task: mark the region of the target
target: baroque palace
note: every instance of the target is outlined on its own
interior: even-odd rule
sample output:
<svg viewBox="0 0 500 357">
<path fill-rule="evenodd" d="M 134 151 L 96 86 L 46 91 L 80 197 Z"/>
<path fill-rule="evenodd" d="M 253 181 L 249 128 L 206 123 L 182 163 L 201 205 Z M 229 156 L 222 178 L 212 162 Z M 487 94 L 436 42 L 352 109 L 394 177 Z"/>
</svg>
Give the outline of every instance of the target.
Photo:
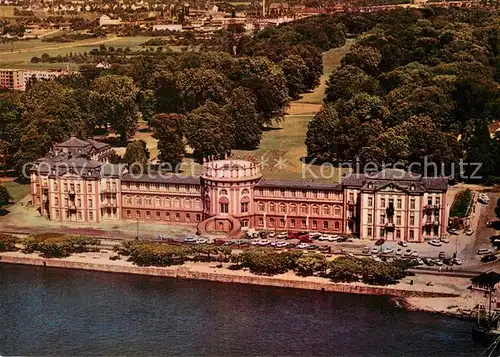
<svg viewBox="0 0 500 357">
<path fill-rule="evenodd" d="M 32 203 L 37 207 L 41 215 L 51 220 L 96 223 L 106 220 L 129 220 L 156 223 L 194 225 L 200 234 L 222 232 L 234 237 L 249 228 L 283 231 L 313 231 L 333 233 L 352 233 L 364 239 L 404 240 L 418 242 L 445 235 L 447 225 L 446 194 L 448 183 L 446 178 L 421 177 L 402 170 L 386 169 L 374 174 L 354 174 L 346 176 L 339 185 L 306 181 L 270 180 L 261 177 L 260 163 L 253 160 L 227 159 L 204 162 L 200 176 L 185 176 L 173 174 L 148 174 L 134 175 L 123 165 L 112 164 L 107 161 L 116 154 L 109 145 L 92 140 L 82 140 L 72 137 L 65 142 L 56 145 L 49 155 L 37 161 L 30 171 Z"/>
</svg>

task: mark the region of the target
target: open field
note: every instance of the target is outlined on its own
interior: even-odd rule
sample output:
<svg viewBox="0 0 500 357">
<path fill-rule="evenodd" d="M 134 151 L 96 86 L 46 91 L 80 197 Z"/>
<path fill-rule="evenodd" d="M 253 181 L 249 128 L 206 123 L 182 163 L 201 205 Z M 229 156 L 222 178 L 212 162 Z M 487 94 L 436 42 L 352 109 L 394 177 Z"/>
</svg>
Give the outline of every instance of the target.
<svg viewBox="0 0 500 357">
<path fill-rule="evenodd" d="M 10 180 L 8 181 L 1 181 L 1 185 L 7 188 L 7 189 L 12 197 L 14 202 L 18 202 L 19 201 L 25 197 L 30 193 L 30 185 L 28 184 L 22 184 L 15 181 Z"/>
<path fill-rule="evenodd" d="M 18 68 L 52 68 L 56 69 L 69 67 L 76 70 L 79 64 L 69 63 L 30 63 L 31 58 L 35 56 L 40 57 L 44 52 L 52 56 L 65 55 L 71 52 L 76 53 L 90 52 L 93 48 L 98 48 L 100 44 L 117 48 L 124 48 L 129 47 L 133 50 L 137 50 L 141 49 L 141 44 L 152 38 L 144 36 L 132 37 L 123 37 L 109 36 L 105 38 L 85 40 L 68 43 L 57 43 L 43 42 L 39 39 L 0 44 L 0 67 L 7 68 L 7 67 Z"/>
</svg>

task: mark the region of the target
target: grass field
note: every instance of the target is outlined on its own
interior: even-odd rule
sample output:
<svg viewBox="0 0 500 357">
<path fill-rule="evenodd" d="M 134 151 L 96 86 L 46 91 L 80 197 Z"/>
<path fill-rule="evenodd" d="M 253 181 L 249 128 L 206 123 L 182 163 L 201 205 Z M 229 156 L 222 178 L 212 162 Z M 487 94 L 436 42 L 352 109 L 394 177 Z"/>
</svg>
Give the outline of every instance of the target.
<svg viewBox="0 0 500 357">
<path fill-rule="evenodd" d="M 141 49 L 141 44 L 152 38 L 144 36 L 132 37 L 123 37 L 109 36 L 105 38 L 84 40 L 85 41 L 77 41 L 70 43 L 57 43 L 43 42 L 39 39 L 0 44 L 0 67 L 7 68 L 52 68 L 56 69 L 65 68 L 69 65 L 70 69 L 77 69 L 79 65 L 76 64 L 58 63 L 51 64 L 47 63 L 39 63 L 35 64 L 29 62 L 34 55 L 40 57 L 44 52 L 52 56 L 65 55 L 71 52 L 78 53 L 90 52 L 93 48 L 98 48 L 100 44 L 117 48 L 124 48 L 129 47 L 133 50 L 137 50 Z"/>
<path fill-rule="evenodd" d="M 14 202 L 17 202 L 28 195 L 29 195 L 30 191 L 30 185 L 28 184 L 23 184 L 13 181 L 2 181 L 1 184 L 2 186 L 6 187 L 10 194 L 13 199 Z"/>
</svg>

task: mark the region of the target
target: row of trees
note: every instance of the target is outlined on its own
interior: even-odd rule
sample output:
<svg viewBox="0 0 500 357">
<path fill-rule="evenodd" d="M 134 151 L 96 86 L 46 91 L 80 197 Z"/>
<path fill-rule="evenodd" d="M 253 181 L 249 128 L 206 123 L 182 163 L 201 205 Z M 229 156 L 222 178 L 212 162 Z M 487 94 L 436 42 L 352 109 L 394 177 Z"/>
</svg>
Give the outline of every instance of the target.
<svg viewBox="0 0 500 357">
<path fill-rule="evenodd" d="M 35 251 L 39 251 L 43 257 L 63 258 L 69 256 L 74 253 L 81 253 L 95 250 L 100 243 L 99 239 L 83 236 L 75 236 L 63 234 L 51 233 L 43 233 L 39 234 L 34 234 L 21 242 L 24 246 L 23 253 L 34 253 Z"/>
<path fill-rule="evenodd" d="M 461 160 L 483 163 L 481 173 L 483 177 L 500 174 L 500 143 L 496 137 L 490 138 L 487 125 L 497 118 L 500 108 L 500 90 L 498 84 L 500 64 L 500 30 L 498 13 L 475 9 L 432 9 L 395 10 L 378 15 L 378 26 L 361 37 L 342 60 L 342 65 L 328 80 L 324 106 L 309 125 L 306 142 L 309 156 L 328 161 L 348 161 L 358 159 L 377 163 L 420 162 L 426 157 L 428 161 L 449 164 Z M 366 14 L 366 26 L 371 26 L 374 15 Z M 363 21 L 358 18 L 352 29 L 363 28 Z"/>
<path fill-rule="evenodd" d="M 135 56 L 128 59 L 128 63 L 104 70 L 89 66 L 82 66 L 80 73 L 61 77 L 52 82 L 30 81 L 25 93 L 0 93 L 0 152 L 7 154 L 9 167 L 19 171 L 25 163 L 34 161 L 47 153 L 54 143 L 62 141 L 71 135 L 88 138 L 98 129 L 110 131 L 118 134 L 123 144 L 136 132 L 139 116 L 153 125 L 156 137 L 160 140 L 159 151 L 161 160 L 168 160 L 174 168 L 184 154 L 184 145 L 189 144 L 194 150 L 194 156 L 198 160 L 210 155 L 222 156 L 234 148 L 249 149 L 258 147 L 264 126 L 282 119 L 290 99 L 316 86 L 322 72 L 321 51 L 344 43 L 344 27 L 340 24 L 332 25 L 323 18 L 313 18 L 288 24 L 273 30 L 265 30 L 253 37 L 231 37 L 235 43 L 232 51 L 220 52 L 225 46 L 211 46 L 216 51 L 158 54 L 154 56 Z"/>
</svg>

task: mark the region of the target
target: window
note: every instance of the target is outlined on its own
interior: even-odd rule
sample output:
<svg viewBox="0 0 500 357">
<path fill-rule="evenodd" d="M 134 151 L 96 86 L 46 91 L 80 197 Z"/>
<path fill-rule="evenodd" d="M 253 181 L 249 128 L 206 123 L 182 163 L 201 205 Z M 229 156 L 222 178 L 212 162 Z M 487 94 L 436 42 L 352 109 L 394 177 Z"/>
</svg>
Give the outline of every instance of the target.
<svg viewBox="0 0 500 357">
<path fill-rule="evenodd" d="M 301 205 L 301 214 L 306 214 L 308 213 L 308 209 L 307 205 L 303 204 L 305 205 Z"/>
<path fill-rule="evenodd" d="M 415 200 L 413 197 L 410 201 L 410 209 L 415 209 Z"/>
<path fill-rule="evenodd" d="M 385 198 L 381 198 L 380 201 L 380 207 L 383 208 L 385 207 Z"/>
<path fill-rule="evenodd" d="M 274 227 L 274 222 L 275 224 L 274 219 L 275 218 L 270 218 L 269 221 L 269 225 L 270 227 Z"/>
<path fill-rule="evenodd" d="M 88 191 L 87 189 L 88 193 L 92 193 L 92 185 L 90 182 L 88 185 Z"/>
<path fill-rule="evenodd" d="M 409 223 L 412 227 L 415 223 L 415 216 L 413 215 L 411 215 L 409 219 Z"/>
<path fill-rule="evenodd" d="M 313 205 L 312 208 L 312 214 L 316 214 L 315 215 L 319 214 L 319 207 L 317 205 Z"/>
<path fill-rule="evenodd" d="M 396 217 L 396 223 L 397 225 L 401 225 L 401 216 L 399 215 L 397 216 Z"/>
<path fill-rule="evenodd" d="M 258 225 L 261 226 L 265 225 L 264 224 L 264 221 L 262 217 L 259 217 L 258 221 Z"/>
<path fill-rule="evenodd" d="M 220 195 L 227 195 L 227 190 L 226 189 L 222 189 L 220 192 Z"/>
<path fill-rule="evenodd" d="M 165 220 L 169 221 L 170 219 L 170 213 L 168 212 L 166 212 L 165 216 Z"/>
<path fill-rule="evenodd" d="M 223 213 L 227 214 L 228 212 L 228 205 L 229 207 L 228 203 L 221 203 L 220 205 L 220 209 L 221 213 Z"/>
<path fill-rule="evenodd" d="M 141 205 L 142 203 L 142 199 L 140 197 L 136 197 L 135 201 L 136 205 Z"/>
<path fill-rule="evenodd" d="M 372 233 L 373 235 L 372 230 L 372 229 L 373 228 L 369 227 L 367 229 L 367 235 L 368 237 L 372 237 Z"/>
<path fill-rule="evenodd" d="M 82 212 L 80 211 L 78 211 L 78 220 L 81 221 L 82 219 Z"/>
<path fill-rule="evenodd" d="M 152 202 L 150 197 L 146 197 L 145 200 L 145 205 L 150 206 L 151 206 L 151 202 Z"/>
<path fill-rule="evenodd" d="M 402 208 L 402 199 L 397 199 L 397 208 L 400 209 Z"/>
<path fill-rule="evenodd" d="M 337 220 L 334 224 L 335 230 L 339 230 L 340 228 L 340 224 Z"/>
<path fill-rule="evenodd" d="M 58 197 L 55 197 L 55 205 L 58 206 L 59 205 L 59 201 Z"/>
<path fill-rule="evenodd" d="M 156 219 L 159 220 L 160 220 L 161 217 L 160 212 L 156 212 Z"/>
<path fill-rule="evenodd" d="M 259 202 L 258 206 L 258 210 L 261 212 L 265 211 L 264 210 L 265 205 L 264 204 L 263 202 Z"/>
<path fill-rule="evenodd" d="M 184 202 L 184 207 L 190 209 L 192 205 L 191 202 L 191 200 L 190 199 L 186 199 Z"/>
<path fill-rule="evenodd" d="M 302 220 L 301 223 L 301 228 L 306 228 L 307 224 L 306 225 L 306 220 Z"/>
<path fill-rule="evenodd" d="M 150 211 L 146 211 L 146 219 L 149 219 L 147 220 L 151 219 L 151 216 Z"/>
<path fill-rule="evenodd" d="M 249 193 L 248 189 L 243 189 L 242 191 L 242 195 L 247 195 Z M 248 224 L 248 221 L 247 222 Z"/>
<path fill-rule="evenodd" d="M 89 220 L 92 221 L 94 220 L 94 217 L 93 212 L 89 212 Z"/>
<path fill-rule="evenodd" d="M 294 228 L 296 224 L 294 219 L 293 218 L 290 222 L 290 226 L 293 228 Z"/>
<path fill-rule="evenodd" d="M 367 217 L 367 222 L 368 224 L 372 224 L 373 222 L 373 216 L 370 212 Z"/>
<path fill-rule="evenodd" d="M 180 206 L 180 199 L 178 198 L 177 197 L 174 201 L 174 207 L 179 208 Z"/>
<path fill-rule="evenodd" d="M 428 197 L 428 205 L 432 205 L 433 199 L 432 201 L 432 197 Z"/>
<path fill-rule="evenodd" d="M 243 213 L 247 213 L 248 211 L 248 202 L 243 202 L 245 203 L 241 203 L 241 212 Z"/>
<path fill-rule="evenodd" d="M 201 219 L 201 215 L 200 214 L 196 214 L 196 222 L 200 222 Z M 248 221 L 247 222 L 248 224 Z"/>
<path fill-rule="evenodd" d="M 323 223 L 323 227 L 324 229 L 328 229 L 329 227 L 328 228 L 329 224 L 328 221 L 324 221 Z"/>
<path fill-rule="evenodd" d="M 336 207 L 338 206 L 334 207 L 334 215 L 338 217 L 339 215 L 340 217 L 340 207 Z"/>
<path fill-rule="evenodd" d="M 349 193 L 349 200 L 350 202 L 354 202 L 354 193 Z"/>
<path fill-rule="evenodd" d="M 324 207 L 323 205 L 323 214 L 326 215 L 330 215 L 330 207 L 325 205 Z"/>
<path fill-rule="evenodd" d="M 67 192 L 68 190 L 68 185 L 69 184 L 65 183 L 63 185 L 63 192 Z"/>
<path fill-rule="evenodd" d="M 132 211 L 128 210 L 126 212 L 126 217 L 129 218 L 131 217 L 131 212 Z"/>
<path fill-rule="evenodd" d="M 399 239 L 401 238 L 401 230 L 397 229 L 396 232 L 396 238 Z"/>
<path fill-rule="evenodd" d="M 297 206 L 294 204 L 293 203 L 290 207 L 290 213 L 292 214 L 296 214 L 297 212 Z"/>
<path fill-rule="evenodd" d="M 157 197 L 155 200 L 155 206 L 157 207 L 161 207 L 161 202 L 160 198 Z"/>
<path fill-rule="evenodd" d="M 242 227 L 248 227 L 248 222 L 249 224 L 248 220 L 243 220 L 241 223 Z"/>
<path fill-rule="evenodd" d="M 372 197 L 368 197 L 368 207 L 372 207 L 373 205 L 373 199 Z"/>
<path fill-rule="evenodd" d="M 136 212 L 136 217 L 138 220 L 141 216 L 140 212 L 138 209 Z"/>
<path fill-rule="evenodd" d="M 175 220 L 178 221 L 180 220 L 180 215 L 181 214 L 177 213 L 175 215 Z"/>
<path fill-rule="evenodd" d="M 384 230 L 385 229 L 381 228 L 379 233 L 381 238 L 382 237 L 384 236 Z"/>
<path fill-rule="evenodd" d="M 279 226 L 281 227 L 285 227 L 285 221 L 282 217 L 279 222 Z"/>
<path fill-rule="evenodd" d="M 54 182 L 53 187 L 54 191 L 57 191 L 58 190 L 58 186 L 56 182 Z"/>
<path fill-rule="evenodd" d="M 269 207 L 269 212 L 274 212 L 275 210 L 275 205 L 272 203 L 270 203 L 268 207 Z"/>
<path fill-rule="evenodd" d="M 165 201 L 165 207 L 171 207 L 171 200 L 168 198 L 166 198 Z"/>
<path fill-rule="evenodd" d="M 185 219 L 185 221 L 189 222 L 191 220 L 190 215 L 191 214 L 186 214 Z"/>
<path fill-rule="evenodd" d="M 132 202 L 132 200 L 130 196 L 126 196 L 125 199 L 126 204 L 131 204 Z"/>
<path fill-rule="evenodd" d="M 77 207 L 81 207 L 81 199 L 78 199 L 77 202 Z"/>
<path fill-rule="evenodd" d="M 414 238 L 414 232 L 415 231 L 411 230 L 409 232 L 409 239 L 413 240 Z"/>
<path fill-rule="evenodd" d="M 280 203 L 280 213 L 286 213 L 286 205 L 282 203 L 281 205 Z"/>
<path fill-rule="evenodd" d="M 89 207 L 90 208 L 94 207 L 93 206 L 93 201 L 90 197 L 88 201 Z"/>
<path fill-rule="evenodd" d="M 380 224 L 384 224 L 385 220 L 385 215 L 384 214 L 380 214 Z"/>
<path fill-rule="evenodd" d="M 312 224 L 312 228 L 315 229 L 317 229 L 317 221 L 315 220 L 313 220 Z"/>
</svg>

